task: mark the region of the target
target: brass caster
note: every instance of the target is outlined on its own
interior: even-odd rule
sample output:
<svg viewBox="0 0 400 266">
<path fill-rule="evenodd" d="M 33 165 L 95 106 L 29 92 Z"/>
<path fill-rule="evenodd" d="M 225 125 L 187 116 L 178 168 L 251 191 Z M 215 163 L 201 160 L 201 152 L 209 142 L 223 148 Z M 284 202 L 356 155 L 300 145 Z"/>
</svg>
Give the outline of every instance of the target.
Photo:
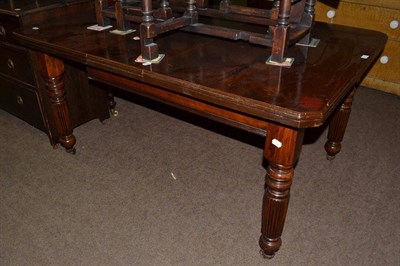
<svg viewBox="0 0 400 266">
<path fill-rule="evenodd" d="M 115 109 L 110 109 L 110 114 L 115 117 L 118 116 L 118 111 Z"/>
<path fill-rule="evenodd" d="M 66 152 L 74 155 L 76 154 L 76 150 L 75 147 L 73 148 L 65 150 L 68 151 Z"/>
<path fill-rule="evenodd" d="M 260 249 L 260 253 L 263 258 L 266 259 L 271 259 L 276 255 L 274 254 L 270 255 L 265 253 L 262 249 Z"/>
<path fill-rule="evenodd" d="M 327 154 L 326 157 L 328 161 L 331 161 L 335 159 L 335 155 L 331 155 Z"/>
</svg>

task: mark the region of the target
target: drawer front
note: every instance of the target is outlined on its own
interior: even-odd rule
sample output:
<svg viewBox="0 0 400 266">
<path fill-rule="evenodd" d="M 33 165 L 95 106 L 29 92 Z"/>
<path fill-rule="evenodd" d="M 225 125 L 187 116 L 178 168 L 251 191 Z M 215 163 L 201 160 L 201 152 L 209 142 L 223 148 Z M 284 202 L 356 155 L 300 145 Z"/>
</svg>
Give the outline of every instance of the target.
<svg viewBox="0 0 400 266">
<path fill-rule="evenodd" d="M 35 86 L 35 82 L 34 73 L 31 65 L 28 51 L 26 49 L 13 45 L 2 43 L 0 43 L 0 50 L 1 48 L 0 57 L 0 72 L 11 77 L 15 79 Z"/>
<path fill-rule="evenodd" d="M 0 42 L 5 42 L 9 41 L 11 36 L 12 36 L 12 32 L 16 30 L 19 26 L 19 21 L 17 17 L 9 15 L 4 14 L 0 14 Z"/>
<path fill-rule="evenodd" d="M 1 108 L 18 117 L 32 125 L 42 130 L 45 130 L 45 128 L 39 104 L 38 99 L 36 93 L 32 90 L 24 87 L 0 75 L 0 108 Z"/>
</svg>

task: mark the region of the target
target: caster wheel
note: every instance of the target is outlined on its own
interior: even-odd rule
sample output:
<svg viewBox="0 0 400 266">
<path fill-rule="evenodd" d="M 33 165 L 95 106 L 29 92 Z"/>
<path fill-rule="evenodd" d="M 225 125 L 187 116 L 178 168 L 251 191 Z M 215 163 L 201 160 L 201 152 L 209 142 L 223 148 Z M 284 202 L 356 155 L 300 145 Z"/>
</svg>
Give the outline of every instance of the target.
<svg viewBox="0 0 400 266">
<path fill-rule="evenodd" d="M 118 111 L 114 109 L 110 109 L 110 111 L 111 115 L 115 117 L 118 116 Z"/>
<path fill-rule="evenodd" d="M 66 150 L 67 152 L 74 155 L 75 153 L 76 155 L 76 150 L 77 149 L 74 148 Z"/>
<path fill-rule="evenodd" d="M 270 255 L 265 253 L 263 250 L 260 250 L 260 252 L 261 256 L 265 259 L 271 259 L 276 255 L 274 254 Z"/>
<path fill-rule="evenodd" d="M 335 156 L 333 155 L 328 155 L 328 153 L 326 157 L 328 161 L 331 161 L 335 159 Z"/>
</svg>

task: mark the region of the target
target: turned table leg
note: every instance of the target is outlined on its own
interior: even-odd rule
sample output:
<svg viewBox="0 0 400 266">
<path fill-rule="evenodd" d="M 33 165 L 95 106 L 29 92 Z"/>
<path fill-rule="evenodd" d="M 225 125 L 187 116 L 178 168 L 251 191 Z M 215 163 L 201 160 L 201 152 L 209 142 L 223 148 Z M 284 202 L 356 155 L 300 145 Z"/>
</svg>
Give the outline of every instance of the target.
<svg viewBox="0 0 400 266">
<path fill-rule="evenodd" d="M 275 124 L 270 124 L 267 129 L 267 136 L 264 151 L 264 155 L 269 163 L 267 170 L 265 191 L 263 199 L 261 236 L 259 241 L 262 255 L 267 258 L 272 258 L 279 249 L 281 245 L 281 237 L 285 221 L 289 200 L 289 193 L 292 181 L 294 170 L 294 166 L 299 156 L 303 142 L 304 130 L 300 129 L 294 129 Z"/>
<path fill-rule="evenodd" d="M 356 89 L 353 89 L 349 94 L 340 107 L 335 112 L 329 124 L 328 136 L 328 140 L 325 144 L 325 149 L 327 153 L 327 159 L 330 160 L 334 159 L 336 155 L 340 152 L 341 148 L 341 143 L 343 139 L 351 111 L 351 107 L 353 99 Z"/>
<path fill-rule="evenodd" d="M 278 21 L 277 25 L 273 29 L 273 42 L 271 55 L 270 59 L 272 62 L 276 62 L 281 63 L 285 61 L 285 53 L 288 45 L 289 37 L 290 20 L 291 4 L 291 0 L 283 0 L 279 2 L 279 8 Z"/>
<path fill-rule="evenodd" d="M 64 85 L 63 81 L 64 67 L 63 61 L 40 52 L 35 52 L 35 55 L 40 65 L 40 73 L 46 84 L 47 93 L 51 103 L 51 108 L 57 131 L 59 135 L 59 140 L 62 146 L 65 147 L 66 151 L 70 153 L 75 153 L 75 149 L 74 146 L 76 142 L 76 138 L 73 134 L 73 131 L 70 114 L 65 95 Z"/>
<path fill-rule="evenodd" d="M 153 39 L 156 35 L 155 24 L 155 20 L 152 14 L 153 14 L 152 1 L 150 0 L 142 0 L 142 11 L 143 15 L 142 18 L 142 22 L 140 25 L 140 32 L 141 54 L 144 60 L 150 60 L 157 59 L 159 55 L 158 46 Z"/>
</svg>

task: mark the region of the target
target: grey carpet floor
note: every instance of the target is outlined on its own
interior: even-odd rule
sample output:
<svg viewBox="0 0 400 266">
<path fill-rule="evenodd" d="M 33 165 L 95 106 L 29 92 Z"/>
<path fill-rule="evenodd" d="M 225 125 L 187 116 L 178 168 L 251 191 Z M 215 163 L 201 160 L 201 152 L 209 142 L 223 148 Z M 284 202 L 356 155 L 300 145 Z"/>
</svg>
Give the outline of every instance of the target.
<svg viewBox="0 0 400 266">
<path fill-rule="evenodd" d="M 225 127 L 220 127 L 203 119 L 189 115 L 178 116 L 174 111 L 159 112 L 147 107 L 153 103 L 139 105 L 126 100 L 118 99 L 119 116 L 109 119 L 104 125 L 95 119 L 73 130 L 78 139 L 76 156 L 68 154 L 60 148 L 53 150 L 45 134 L 0 109 L 0 265 L 236 265 L 400 265 L 400 97 L 368 89 L 362 88 L 357 93 L 342 151 L 334 161 L 327 161 L 323 147 L 327 131 L 305 143 L 296 171 L 281 249 L 273 260 L 262 259 L 258 251 L 264 176 L 261 138 Z"/>
</svg>

